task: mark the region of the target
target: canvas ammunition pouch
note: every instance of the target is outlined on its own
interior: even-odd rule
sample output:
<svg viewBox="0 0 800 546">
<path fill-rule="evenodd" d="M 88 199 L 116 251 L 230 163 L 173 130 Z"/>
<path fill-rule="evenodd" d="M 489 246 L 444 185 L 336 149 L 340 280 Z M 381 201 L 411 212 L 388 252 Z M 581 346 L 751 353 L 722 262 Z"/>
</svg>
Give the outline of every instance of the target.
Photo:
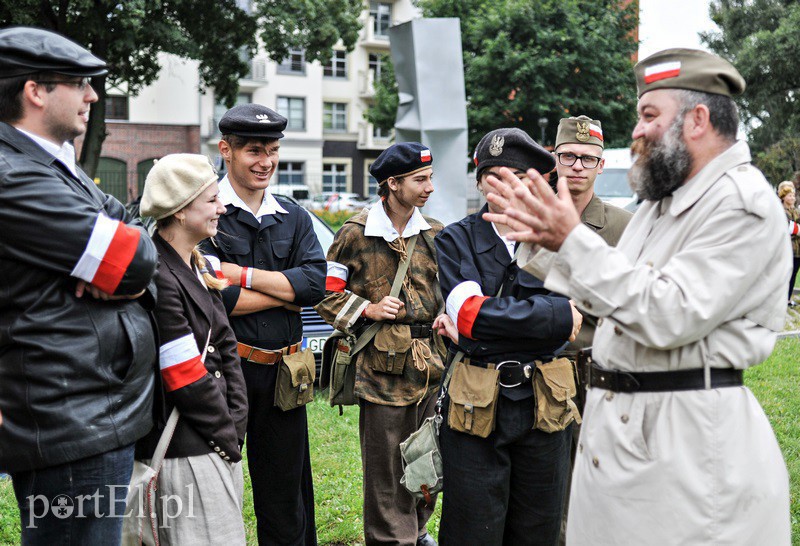
<svg viewBox="0 0 800 546">
<path fill-rule="evenodd" d="M 407 361 L 411 358 L 412 335 L 408 324 L 384 323 L 375 336 L 372 344 L 368 349 L 365 359 L 371 369 L 377 372 L 395 375 L 402 375 Z"/>
<path fill-rule="evenodd" d="M 329 402 L 331 406 L 337 406 L 352 405 L 358 403 L 354 392 L 355 382 L 355 361 L 354 350 L 356 337 L 337 330 L 328 337 L 323 347 L 322 364 L 319 384 L 321 389 L 329 388 Z"/>
<path fill-rule="evenodd" d="M 275 403 L 281 410 L 286 411 L 302 406 L 313 400 L 313 384 L 315 377 L 315 362 L 313 353 L 310 348 L 290 355 L 284 355 L 278 366 L 275 394 Z"/>
<path fill-rule="evenodd" d="M 558 358 L 546 363 L 537 361 L 533 379 L 533 387 L 536 409 L 535 428 L 548 433 L 564 430 L 573 420 L 580 424 L 581 418 L 577 407 L 573 399 L 577 393 L 572 362 L 566 358 Z"/>
<path fill-rule="evenodd" d="M 419 429 L 410 435 L 405 441 L 400 444 L 401 457 L 404 472 L 400 482 L 411 494 L 418 501 L 424 500 L 429 506 L 433 504 L 433 495 L 441 491 L 443 486 L 443 466 L 438 437 L 438 430 L 442 419 L 440 414 L 425 420 Z"/>
<path fill-rule="evenodd" d="M 499 372 L 492 364 L 487 367 L 472 366 L 462 361 L 454 361 L 450 366 L 454 366 L 448 392 L 450 399 L 448 418 L 448 426 L 453 430 L 485 438 L 494 430 L 499 389 Z"/>
</svg>

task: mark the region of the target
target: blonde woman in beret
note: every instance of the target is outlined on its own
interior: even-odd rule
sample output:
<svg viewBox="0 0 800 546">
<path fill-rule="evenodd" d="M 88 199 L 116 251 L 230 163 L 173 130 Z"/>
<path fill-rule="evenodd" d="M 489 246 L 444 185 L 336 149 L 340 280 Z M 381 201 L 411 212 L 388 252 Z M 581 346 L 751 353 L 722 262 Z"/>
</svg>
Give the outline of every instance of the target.
<svg viewBox="0 0 800 546">
<path fill-rule="evenodd" d="M 246 429 L 248 405 L 235 338 L 229 324 L 220 293 L 226 282 L 215 277 L 212 265 L 196 248 L 201 241 L 217 234 L 218 217 L 226 210 L 218 196 L 217 174 L 205 156 L 192 154 L 172 154 L 159 160 L 147 176 L 141 204 L 142 215 L 156 219 L 156 229 L 153 238 L 159 253 L 157 284 L 158 296 L 155 314 L 160 338 L 159 360 L 163 399 L 156 407 L 156 427 L 137 444 L 136 459 L 150 459 L 172 408 L 177 408 L 180 416 L 159 476 L 156 508 L 159 518 L 158 538 L 162 544 L 245 544 L 245 534 L 241 513 L 243 490 L 241 450 Z"/>
<path fill-rule="evenodd" d="M 796 305 L 792 299 L 793 291 L 797 274 L 800 267 L 800 224 L 798 224 L 798 218 L 800 215 L 796 207 L 796 197 L 794 185 L 791 181 L 782 181 L 778 187 L 778 195 L 782 202 L 787 219 L 793 254 L 793 265 L 792 274 L 790 278 L 788 293 L 788 303 L 789 307 L 795 307 Z"/>
</svg>

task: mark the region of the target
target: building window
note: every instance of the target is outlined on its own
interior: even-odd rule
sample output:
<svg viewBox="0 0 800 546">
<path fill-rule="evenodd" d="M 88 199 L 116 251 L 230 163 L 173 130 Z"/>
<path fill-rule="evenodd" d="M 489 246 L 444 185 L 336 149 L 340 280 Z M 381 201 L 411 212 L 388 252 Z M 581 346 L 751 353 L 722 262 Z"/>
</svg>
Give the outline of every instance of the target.
<svg viewBox="0 0 800 546">
<path fill-rule="evenodd" d="M 304 162 L 283 162 L 279 164 L 278 173 L 278 185 L 305 185 Z"/>
<path fill-rule="evenodd" d="M 369 175 L 369 170 L 372 166 L 372 162 L 367 164 L 366 175 L 367 180 L 366 184 L 366 188 L 368 196 L 372 197 L 377 195 L 378 183 L 377 179 L 370 174 Z"/>
<path fill-rule="evenodd" d="M 373 17 L 373 32 L 375 37 L 388 37 L 387 30 L 391 25 L 391 13 L 392 7 L 391 3 L 377 2 L 373 0 L 370 3 L 370 16 Z"/>
<path fill-rule="evenodd" d="M 323 108 L 323 130 L 331 132 L 347 132 L 347 104 L 345 103 L 325 102 Z"/>
<path fill-rule="evenodd" d="M 347 53 L 344 51 L 335 50 L 332 57 L 329 65 L 324 66 L 324 76 L 329 77 L 347 79 Z"/>
<path fill-rule="evenodd" d="M 129 120 L 129 107 L 128 109 L 129 100 L 127 96 L 107 96 L 105 100 L 105 120 Z"/>
<path fill-rule="evenodd" d="M 380 140 L 386 140 L 390 138 L 390 131 L 378 127 L 373 124 L 372 131 L 373 139 Z"/>
<path fill-rule="evenodd" d="M 343 164 L 329 163 L 324 163 L 323 166 L 322 189 L 323 192 L 347 192 L 347 165 Z"/>
<path fill-rule="evenodd" d="M 305 130 L 305 99 L 294 97 L 278 97 L 277 102 L 277 112 L 288 119 L 287 130 Z"/>
<path fill-rule="evenodd" d="M 277 73 L 288 74 L 305 74 L 305 54 L 303 49 L 291 48 L 287 57 L 283 59 L 277 68 Z"/>
<path fill-rule="evenodd" d="M 368 57 L 368 66 L 369 70 L 373 72 L 374 81 L 378 81 L 380 79 L 383 67 L 386 60 L 386 55 L 377 53 L 370 53 Z"/>
</svg>

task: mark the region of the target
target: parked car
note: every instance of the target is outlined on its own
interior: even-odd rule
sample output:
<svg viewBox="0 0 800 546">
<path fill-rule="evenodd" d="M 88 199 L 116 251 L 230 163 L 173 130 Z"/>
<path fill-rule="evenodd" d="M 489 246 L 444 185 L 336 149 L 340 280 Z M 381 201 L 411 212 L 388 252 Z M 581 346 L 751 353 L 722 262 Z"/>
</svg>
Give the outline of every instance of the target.
<svg viewBox="0 0 800 546">
<path fill-rule="evenodd" d="M 334 192 L 324 192 L 312 198 L 312 208 L 319 209 L 323 209 L 332 212 L 344 211 L 357 212 L 364 208 L 367 202 L 361 198 L 358 194 L 354 193 Z"/>
<path fill-rule="evenodd" d="M 628 172 L 632 164 L 630 149 L 607 149 L 602 153 L 605 161 L 602 173 L 597 176 L 594 190 L 600 199 L 618 207 L 628 209 L 637 204 L 637 197 L 628 182 Z"/>
</svg>

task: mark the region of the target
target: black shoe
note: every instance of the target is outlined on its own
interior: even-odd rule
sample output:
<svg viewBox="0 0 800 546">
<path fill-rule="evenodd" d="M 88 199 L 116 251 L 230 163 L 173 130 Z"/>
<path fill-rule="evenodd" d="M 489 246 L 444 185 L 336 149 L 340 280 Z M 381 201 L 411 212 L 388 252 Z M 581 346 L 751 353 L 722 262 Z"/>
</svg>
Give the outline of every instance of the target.
<svg viewBox="0 0 800 546">
<path fill-rule="evenodd" d="M 790 300 L 788 303 L 788 307 L 791 308 L 795 308 L 797 305 L 794 301 Z"/>
<path fill-rule="evenodd" d="M 430 534 L 426 532 L 426 533 L 418 537 L 416 542 L 416 546 L 437 546 L 437 543 Z"/>
</svg>

